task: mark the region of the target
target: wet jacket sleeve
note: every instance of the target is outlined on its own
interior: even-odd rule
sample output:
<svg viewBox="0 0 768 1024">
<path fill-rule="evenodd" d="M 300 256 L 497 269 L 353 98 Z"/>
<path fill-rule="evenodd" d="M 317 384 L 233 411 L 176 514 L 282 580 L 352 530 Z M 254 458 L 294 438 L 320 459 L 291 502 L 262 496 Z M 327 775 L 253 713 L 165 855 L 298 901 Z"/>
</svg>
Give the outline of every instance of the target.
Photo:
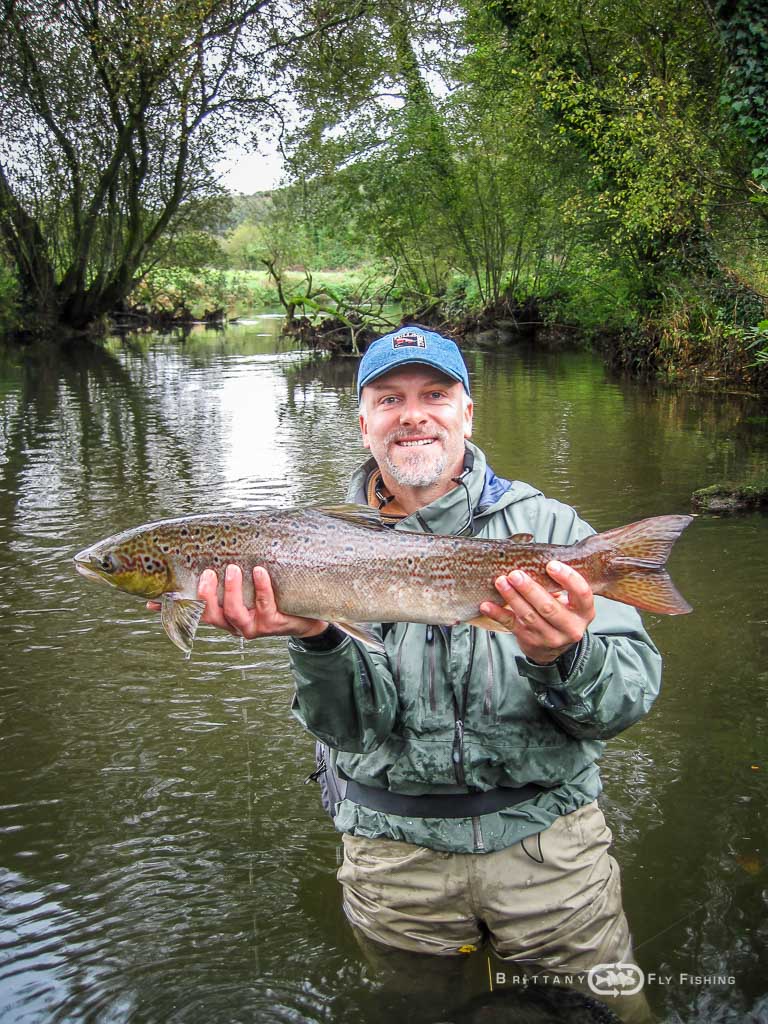
<svg viewBox="0 0 768 1024">
<path fill-rule="evenodd" d="M 345 635 L 339 645 L 330 650 L 309 650 L 298 640 L 290 640 L 288 647 L 296 688 L 292 706 L 293 714 L 312 735 L 333 748 L 350 752 L 366 753 L 376 749 L 392 731 L 397 707 L 397 695 L 386 656 L 372 652 Z"/>
<path fill-rule="evenodd" d="M 563 679 L 560 665 L 540 666 L 521 656 L 516 659 L 519 673 L 527 678 L 537 700 L 557 721 L 566 732 L 579 739 L 608 739 L 632 725 L 647 713 L 659 692 L 661 679 L 661 657 L 642 627 L 639 616 L 631 609 L 617 611 L 603 606 L 615 604 L 596 597 L 597 615 L 575 655 L 568 675 Z"/>
<path fill-rule="evenodd" d="M 661 683 L 661 657 L 645 630 L 636 609 L 599 597 L 595 597 L 596 616 L 565 671 L 562 662 L 543 667 L 522 656 L 516 658 L 518 672 L 527 679 L 537 700 L 569 734 L 579 739 L 608 739 L 632 725 L 647 713 L 659 692 Z M 547 502 L 555 508 L 550 533 L 550 543 L 572 543 L 594 531 L 576 517 L 572 509 Z"/>
</svg>

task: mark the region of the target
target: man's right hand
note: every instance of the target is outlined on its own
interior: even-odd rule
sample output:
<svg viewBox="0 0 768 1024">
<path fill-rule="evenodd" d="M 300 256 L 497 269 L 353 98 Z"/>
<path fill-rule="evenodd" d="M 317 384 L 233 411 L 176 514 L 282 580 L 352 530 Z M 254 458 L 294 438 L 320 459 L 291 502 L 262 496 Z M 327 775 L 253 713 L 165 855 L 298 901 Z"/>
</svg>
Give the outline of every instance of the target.
<svg viewBox="0 0 768 1024">
<path fill-rule="evenodd" d="M 285 615 L 277 607 L 269 573 L 262 567 L 253 568 L 254 606 L 249 608 L 244 602 L 242 573 L 238 565 L 228 565 L 225 572 L 223 600 L 218 602 L 218 578 L 215 571 L 208 569 L 201 574 L 198 586 L 198 598 L 206 603 L 206 607 L 200 621 L 225 630 L 234 635 L 251 639 L 268 636 L 281 635 L 295 636 L 301 638 L 316 636 L 324 632 L 328 625 L 325 621 Z M 148 602 L 148 609 L 159 610 L 160 606 L 158 602 Z"/>
</svg>

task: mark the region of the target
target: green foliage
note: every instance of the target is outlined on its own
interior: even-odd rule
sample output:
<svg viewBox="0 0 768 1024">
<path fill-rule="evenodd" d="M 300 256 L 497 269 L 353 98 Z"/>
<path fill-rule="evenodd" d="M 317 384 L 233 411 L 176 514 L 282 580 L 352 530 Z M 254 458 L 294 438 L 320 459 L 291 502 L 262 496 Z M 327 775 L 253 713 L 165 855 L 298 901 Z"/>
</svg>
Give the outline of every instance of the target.
<svg viewBox="0 0 768 1024">
<path fill-rule="evenodd" d="M 260 197 L 220 242 L 235 267 L 253 270 L 259 269 L 267 259 L 282 270 L 292 267 L 305 267 L 335 269 L 358 267 L 371 261 L 374 251 L 360 230 L 338 186 L 329 189 L 326 183 L 322 179 L 315 181 L 303 181 Z"/>
<path fill-rule="evenodd" d="M 320 8 L 271 0 L 135 0 L 92 0 L 63 4 L 55 0 L 4 0 L 0 39 L 0 229 L 29 310 L 75 330 L 86 329 L 121 301 L 158 260 L 168 266 L 177 258 L 171 252 L 200 227 L 201 214 L 221 192 L 214 166 L 233 137 L 246 138 L 276 114 L 275 96 L 301 66 L 301 47 L 317 33 L 332 45 L 340 27 L 359 15 L 358 4 L 329 0 Z M 228 219 L 220 206 L 213 217 L 219 228 Z M 180 257 L 187 266 L 196 261 L 189 251 Z"/>
<path fill-rule="evenodd" d="M 577 250 L 556 287 L 545 291 L 540 307 L 544 321 L 551 326 L 569 326 L 577 328 L 588 339 L 635 330 L 638 324 L 638 283 L 635 277 L 604 257 L 582 248 Z"/>
<path fill-rule="evenodd" d="M 173 267 L 169 268 L 156 268 L 147 274 L 134 290 L 130 298 L 132 303 L 153 312 L 167 312 L 173 315 L 189 314 L 201 320 L 206 314 L 222 310 L 227 317 L 239 316 L 241 310 L 250 308 L 252 300 L 250 291 L 242 279 L 223 270 L 210 267 L 191 268 Z"/>
<path fill-rule="evenodd" d="M 729 58 L 729 67 L 722 86 L 723 100 L 732 113 L 738 129 L 750 144 L 751 174 L 758 187 L 768 187 L 768 11 L 763 0 L 717 0 L 715 8 L 724 46 Z"/>
<path fill-rule="evenodd" d="M 13 331 L 18 325 L 19 311 L 19 294 L 18 283 L 12 271 L 5 261 L 0 258 L 0 333 Z"/>
<path fill-rule="evenodd" d="M 761 366 L 768 365 L 768 319 L 764 319 L 752 327 L 748 328 L 745 332 L 746 347 L 754 353 L 754 361 L 751 365 L 756 367 Z"/>
</svg>

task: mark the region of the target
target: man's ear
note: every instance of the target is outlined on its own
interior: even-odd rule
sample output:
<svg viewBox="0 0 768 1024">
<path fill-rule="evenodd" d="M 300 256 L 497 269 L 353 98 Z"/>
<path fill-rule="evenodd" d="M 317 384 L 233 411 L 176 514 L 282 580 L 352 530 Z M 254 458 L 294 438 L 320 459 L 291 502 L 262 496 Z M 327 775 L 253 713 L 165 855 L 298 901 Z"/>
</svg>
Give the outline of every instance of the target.
<svg viewBox="0 0 768 1024">
<path fill-rule="evenodd" d="M 472 435 L 473 419 L 473 403 L 471 399 L 468 399 L 464 407 L 464 432 L 463 436 L 469 439 Z"/>
<path fill-rule="evenodd" d="M 370 450 L 370 441 L 367 428 L 367 421 L 364 413 L 360 412 L 359 415 L 359 422 L 363 447 Z"/>
</svg>

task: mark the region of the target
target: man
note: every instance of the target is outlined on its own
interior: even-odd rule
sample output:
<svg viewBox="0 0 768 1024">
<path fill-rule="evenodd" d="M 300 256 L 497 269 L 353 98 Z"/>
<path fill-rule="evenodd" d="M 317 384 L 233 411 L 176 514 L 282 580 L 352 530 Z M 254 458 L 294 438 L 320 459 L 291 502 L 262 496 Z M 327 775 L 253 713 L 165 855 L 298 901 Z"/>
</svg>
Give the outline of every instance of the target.
<svg viewBox="0 0 768 1024">
<path fill-rule="evenodd" d="M 646 714 L 660 687 L 660 658 L 632 608 L 594 597 L 588 584 L 574 569 L 553 560 L 546 569 L 561 591 L 556 597 L 519 570 L 496 580 L 499 602 L 482 605 L 485 629 L 463 623 L 450 628 L 391 622 L 378 627 L 385 653 L 376 653 L 328 623 L 283 615 L 276 607 L 267 571 L 254 569 L 255 607 L 243 605 L 239 569 L 228 567 L 222 606 L 217 601 L 215 573 L 204 573 L 199 590 L 208 607 L 202 620 L 248 637 L 287 634 L 296 687 L 294 712 L 305 727 L 334 752 L 335 768 L 348 787 L 335 808 L 335 825 L 344 835 L 345 860 L 339 872 L 346 915 L 365 944 L 448 957 L 475 949 L 488 934 L 497 954 L 530 971 L 570 974 L 631 957 L 629 932 L 621 906 L 618 868 L 607 852 L 611 837 L 596 801 L 601 788 L 597 763 L 603 742 Z M 373 342 L 360 363 L 358 383 L 362 440 L 372 457 L 353 478 L 347 499 L 376 507 L 395 529 L 500 539 L 530 533 L 538 543 L 570 544 L 593 532 L 572 510 L 525 484 L 498 479 L 471 441 L 473 407 L 466 368 L 456 344 L 431 331 L 408 326 Z"/>
</svg>

